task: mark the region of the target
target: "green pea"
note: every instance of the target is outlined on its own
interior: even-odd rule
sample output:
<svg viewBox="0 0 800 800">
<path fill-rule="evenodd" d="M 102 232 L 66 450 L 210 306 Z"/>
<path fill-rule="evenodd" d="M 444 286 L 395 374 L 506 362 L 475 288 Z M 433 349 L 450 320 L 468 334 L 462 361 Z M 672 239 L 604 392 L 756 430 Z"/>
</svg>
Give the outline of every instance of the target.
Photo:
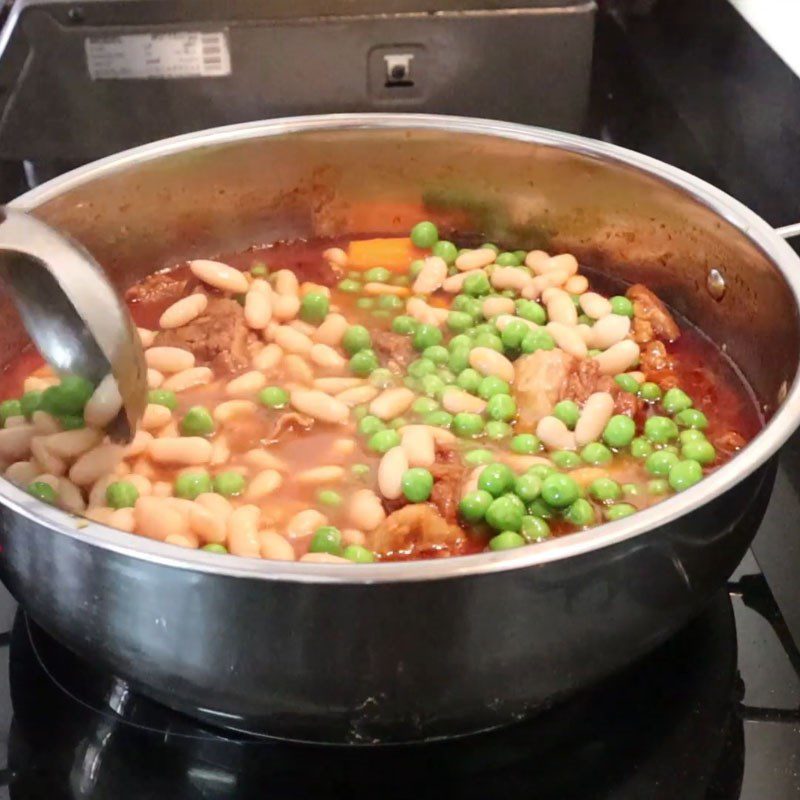
<svg viewBox="0 0 800 800">
<path fill-rule="evenodd" d="M 493 441 L 500 441 L 509 437 L 510 437 L 513 431 L 509 424 L 500 420 L 489 420 L 485 426 L 485 434 L 487 438 Z"/>
<path fill-rule="evenodd" d="M 612 479 L 608 478 L 598 478 L 589 485 L 588 490 L 590 495 L 599 501 L 605 503 L 611 502 L 617 500 L 621 495 L 622 491 L 620 485 Z"/>
<path fill-rule="evenodd" d="M 672 452 L 664 451 L 655 451 L 645 459 L 645 469 L 651 474 L 658 477 L 663 477 L 668 475 L 672 467 L 679 462 L 678 456 Z"/>
<path fill-rule="evenodd" d="M 382 420 L 376 416 L 367 414 L 359 422 L 358 427 L 358 431 L 360 434 L 368 437 L 373 435 L 379 431 L 384 430 L 386 426 Z"/>
<path fill-rule="evenodd" d="M 655 444 L 664 444 L 678 436 L 678 429 L 676 424 L 671 419 L 661 416 L 652 416 L 645 421 L 644 430 L 644 434 L 649 440 Z"/>
<path fill-rule="evenodd" d="M 593 442 L 586 445 L 581 452 L 581 457 L 585 462 L 594 466 L 598 466 L 609 463 L 613 457 L 612 453 L 604 444 L 597 442 Z"/>
<path fill-rule="evenodd" d="M 644 400 L 648 402 L 654 402 L 660 399 L 662 395 L 660 387 L 656 384 L 652 382 L 643 382 L 638 388 L 638 395 Z"/>
<path fill-rule="evenodd" d="M 470 348 L 465 346 L 451 349 L 448 364 L 449 369 L 456 374 L 459 374 L 469 366 L 469 360 Z"/>
<path fill-rule="evenodd" d="M 49 483 L 42 481 L 35 481 L 28 485 L 27 490 L 29 494 L 46 503 L 53 505 L 57 503 L 58 499 L 58 494 Z"/>
<path fill-rule="evenodd" d="M 486 332 L 481 332 L 476 335 L 473 343 L 475 347 L 486 347 L 500 353 L 504 352 L 503 344 L 501 338 L 494 334 Z"/>
<path fill-rule="evenodd" d="M 424 260 L 420 259 L 416 259 L 418 260 L 413 260 L 409 266 L 409 276 L 414 279 L 421 271 L 424 267 Z"/>
<path fill-rule="evenodd" d="M 373 552 L 362 546 L 357 544 L 351 544 L 344 548 L 342 552 L 343 557 L 355 563 L 373 563 L 375 560 L 375 556 Z"/>
<path fill-rule="evenodd" d="M 701 430 L 691 428 L 680 431 L 679 440 L 682 445 L 689 443 L 687 442 L 705 441 L 706 439 L 705 435 Z"/>
<path fill-rule="evenodd" d="M 369 379 L 370 384 L 378 388 L 383 389 L 388 388 L 394 385 L 394 375 L 389 369 L 383 368 L 377 368 L 369 375 Z"/>
<path fill-rule="evenodd" d="M 570 505 L 577 500 L 580 495 L 580 488 L 576 481 L 566 475 L 559 473 L 552 473 L 545 478 L 542 483 L 541 498 L 549 505 L 556 508 L 564 508 Z"/>
<path fill-rule="evenodd" d="M 544 325 L 547 320 L 547 315 L 544 308 L 534 300 L 518 299 L 515 304 L 516 312 L 517 316 L 532 322 L 538 325 Z"/>
<path fill-rule="evenodd" d="M 407 315 L 398 315 L 392 322 L 392 330 L 397 333 L 405 335 L 412 334 L 417 328 L 419 324 L 417 320 Z"/>
<path fill-rule="evenodd" d="M 490 526 L 501 531 L 520 531 L 525 509 L 519 499 L 511 495 L 503 495 L 493 500 L 486 512 L 485 519 Z"/>
<path fill-rule="evenodd" d="M 364 326 L 358 325 L 348 326 L 342 338 L 342 346 L 348 354 L 352 356 L 360 351 L 371 347 L 371 338 L 369 332 Z"/>
<path fill-rule="evenodd" d="M 552 350 L 555 346 L 555 342 L 551 335 L 545 330 L 531 330 L 526 335 L 521 344 L 522 353 L 529 354 L 542 350 Z"/>
<path fill-rule="evenodd" d="M 360 350 L 350 357 L 349 368 L 354 375 L 361 377 L 366 377 L 373 371 L 378 368 L 379 364 L 376 354 L 371 350 Z"/>
<path fill-rule="evenodd" d="M 702 412 L 696 409 L 691 408 L 681 411 L 675 415 L 675 420 L 680 426 L 693 429 L 704 430 L 708 427 L 708 421 L 706 415 Z"/>
<path fill-rule="evenodd" d="M 454 310 L 449 312 L 447 319 L 448 328 L 452 331 L 458 333 L 462 333 L 472 325 L 472 318 L 467 312 Z"/>
<path fill-rule="evenodd" d="M 375 300 L 371 297 L 359 297 L 355 304 L 357 308 L 364 310 L 369 310 L 373 308 L 375 304 Z"/>
<path fill-rule="evenodd" d="M 518 434 L 511 439 L 510 446 L 511 451 L 520 454 L 533 454 L 539 452 L 542 448 L 541 442 L 538 437 L 532 434 Z"/>
<path fill-rule="evenodd" d="M 510 394 L 510 386 L 508 382 L 494 375 L 483 377 L 478 386 L 478 396 L 487 401 L 497 394 Z"/>
<path fill-rule="evenodd" d="M 436 371 L 436 366 L 432 360 L 423 357 L 415 360 L 409 364 L 407 370 L 409 375 L 418 379 L 428 375 L 433 375 Z"/>
<path fill-rule="evenodd" d="M 462 285 L 462 291 L 466 294 L 473 297 L 478 297 L 486 295 L 492 290 L 487 275 L 482 271 L 475 271 L 467 276 Z"/>
<path fill-rule="evenodd" d="M 423 418 L 423 422 L 428 425 L 449 429 L 453 422 L 453 416 L 449 413 L 443 410 L 437 410 L 428 414 Z"/>
<path fill-rule="evenodd" d="M 258 398 L 260 403 L 269 408 L 280 409 L 286 407 L 289 401 L 289 393 L 281 387 L 277 386 L 269 386 L 261 390 L 258 394 Z"/>
<path fill-rule="evenodd" d="M 632 483 L 626 483 L 621 486 L 623 495 L 628 498 L 634 498 L 638 497 L 642 495 L 642 490 L 640 486 L 636 484 Z"/>
<path fill-rule="evenodd" d="M 213 433 L 215 429 L 215 423 L 209 411 L 204 406 L 192 406 L 183 417 L 180 423 L 180 430 L 182 435 L 187 436 L 207 436 Z"/>
<path fill-rule="evenodd" d="M 30 419 L 35 411 L 39 410 L 41 404 L 43 393 L 39 391 L 31 391 L 24 393 L 20 399 L 20 409 L 23 415 L 28 419 Z M 2 416 L 2 412 L 0 412 L 0 416 Z"/>
<path fill-rule="evenodd" d="M 0 402 L 0 417 L 3 423 L 3 425 L 9 417 L 22 416 L 23 412 L 21 402 L 19 399 L 8 399 Z"/>
<path fill-rule="evenodd" d="M 527 469 L 525 473 L 535 475 L 542 480 L 549 475 L 556 472 L 555 468 L 546 464 L 535 464 Z"/>
<path fill-rule="evenodd" d="M 553 408 L 552 415 L 563 422 L 570 430 L 574 429 L 580 416 L 580 410 L 577 404 L 571 400 L 564 400 L 557 403 Z"/>
<path fill-rule="evenodd" d="M 302 298 L 299 315 L 302 320 L 310 324 L 319 325 L 328 315 L 330 304 L 328 297 L 324 293 L 309 292 Z"/>
<path fill-rule="evenodd" d="M 620 448 L 624 447 L 631 443 L 634 437 L 636 428 L 634 421 L 630 417 L 620 414 L 612 416 L 606 425 L 603 432 L 603 438 L 606 444 L 611 447 Z"/>
<path fill-rule="evenodd" d="M 317 494 L 317 500 L 319 504 L 327 507 L 336 508 L 342 505 L 343 499 L 339 493 L 331 489 L 322 489 Z"/>
<path fill-rule="evenodd" d="M 420 415 L 424 415 L 436 410 L 439 408 L 439 403 L 431 398 L 425 397 L 420 397 L 415 400 L 411 407 L 413 412 Z"/>
<path fill-rule="evenodd" d="M 527 509 L 528 514 L 539 517 L 543 519 L 554 519 L 556 516 L 554 509 L 550 507 L 544 499 L 540 496 L 529 504 Z"/>
<path fill-rule="evenodd" d="M 443 338 L 442 333 L 437 326 L 426 324 L 420 324 L 417 328 L 412 337 L 412 342 L 415 350 L 422 351 L 429 347 L 440 344 Z"/>
<path fill-rule="evenodd" d="M 368 444 L 369 449 L 380 454 L 383 454 L 400 444 L 400 436 L 395 430 L 389 429 L 376 431 L 369 439 Z"/>
<path fill-rule="evenodd" d="M 404 301 L 398 296 L 390 294 L 385 294 L 378 297 L 377 304 L 378 308 L 382 310 L 396 311 L 404 307 Z"/>
<path fill-rule="evenodd" d="M 478 488 L 488 492 L 494 497 L 498 497 L 512 490 L 515 482 L 516 477 L 514 473 L 508 466 L 498 462 L 486 466 L 482 471 L 478 480 Z"/>
<path fill-rule="evenodd" d="M 519 266 L 521 262 L 513 252 L 506 251 L 498 254 L 494 262 L 499 266 Z"/>
<path fill-rule="evenodd" d="M 508 322 L 502 332 L 501 336 L 502 344 L 506 349 L 513 350 L 519 349 L 525 336 L 532 330 L 521 320 L 514 319 Z"/>
<path fill-rule="evenodd" d="M 670 487 L 668 481 L 662 478 L 656 478 L 648 481 L 646 485 L 647 492 L 651 495 L 660 496 L 667 494 Z"/>
<path fill-rule="evenodd" d="M 59 415 L 57 418 L 63 430 L 71 430 L 80 429 L 85 427 L 85 421 L 82 415 Z"/>
<path fill-rule="evenodd" d="M 201 550 L 218 554 L 227 554 L 228 552 L 227 548 L 223 545 L 218 543 L 208 543 L 200 548 Z"/>
<path fill-rule="evenodd" d="M 474 438 L 480 435 L 484 428 L 484 422 L 481 416 L 478 414 L 467 412 L 459 412 L 453 418 L 452 427 L 455 434 L 460 437 L 465 438 Z"/>
<path fill-rule="evenodd" d="M 381 309 L 371 311 L 371 316 L 376 319 L 387 319 L 391 316 L 389 311 Z"/>
<path fill-rule="evenodd" d="M 176 479 L 174 485 L 175 495 L 183 499 L 194 500 L 201 494 L 207 493 L 211 492 L 213 488 L 210 476 L 204 471 L 194 471 L 181 473 Z"/>
<path fill-rule="evenodd" d="M 630 448 L 631 455 L 636 458 L 641 459 L 647 458 L 653 451 L 653 446 L 649 440 L 643 437 L 636 437 L 631 441 Z"/>
<path fill-rule="evenodd" d="M 499 551 L 518 548 L 526 544 L 525 539 L 517 532 L 509 530 L 501 533 L 491 538 L 489 542 L 489 548 L 493 551 Z"/>
<path fill-rule="evenodd" d="M 420 467 L 416 467 L 406 470 L 403 474 L 401 482 L 403 494 L 408 501 L 412 503 L 419 503 L 427 501 L 429 499 L 433 486 L 433 478 L 429 470 Z"/>
<path fill-rule="evenodd" d="M 448 266 L 454 263 L 458 254 L 458 249 L 452 242 L 445 240 L 438 240 L 432 247 L 431 251 L 433 255 L 443 259 Z"/>
<path fill-rule="evenodd" d="M 610 299 L 613 314 L 624 316 L 633 317 L 634 311 L 632 302 L 627 297 L 621 296 L 615 296 Z"/>
<path fill-rule="evenodd" d="M 678 492 L 683 491 L 693 486 L 701 480 L 703 476 L 702 465 L 697 461 L 688 459 L 674 464 L 669 471 L 668 479 L 671 487 Z"/>
<path fill-rule="evenodd" d="M 370 283 L 389 283 L 392 273 L 389 270 L 382 267 L 375 267 L 369 269 L 364 272 L 364 281 Z"/>
<path fill-rule="evenodd" d="M 350 472 L 356 480 L 363 481 L 368 477 L 371 471 L 369 465 L 361 463 L 355 463 L 350 468 Z"/>
<path fill-rule="evenodd" d="M 479 448 L 479 449 L 470 450 L 463 456 L 464 462 L 470 466 L 474 467 L 487 464 L 494 460 L 494 453 L 488 450 Z"/>
<path fill-rule="evenodd" d="M 716 458 L 716 451 L 712 444 L 706 440 L 699 441 L 691 441 L 684 444 L 681 449 L 681 454 L 683 458 L 699 462 L 702 465 L 707 465 L 712 463 Z"/>
<path fill-rule="evenodd" d="M 670 388 L 664 395 L 662 402 L 662 406 L 667 413 L 673 415 L 692 407 L 692 401 L 688 394 L 678 388 Z"/>
<path fill-rule="evenodd" d="M 466 494 L 459 503 L 459 512 L 462 518 L 468 522 L 475 523 L 484 519 L 486 512 L 493 501 L 493 496 L 488 492 L 484 490 L 476 490 Z"/>
<path fill-rule="evenodd" d="M 267 277 L 269 273 L 268 269 L 265 263 L 261 262 L 254 262 L 250 268 L 250 272 L 253 277 Z"/>
<path fill-rule="evenodd" d="M 410 236 L 412 243 L 417 247 L 423 249 L 428 249 L 433 247 L 438 241 L 438 230 L 435 224 L 429 221 L 423 221 L 418 223 L 411 229 Z"/>
<path fill-rule="evenodd" d="M 163 389 L 153 389 L 148 392 L 148 403 L 160 405 L 167 407 L 171 411 L 175 411 L 178 405 L 178 401 L 176 393 L 172 391 Z"/>
<path fill-rule="evenodd" d="M 542 517 L 530 515 L 523 516 L 520 533 L 527 543 L 538 543 L 550 537 L 550 529 L 546 521 Z"/>
<path fill-rule="evenodd" d="M 62 378 L 60 384 L 56 387 L 51 387 L 57 389 L 57 414 L 78 414 L 82 412 L 85 405 L 93 393 L 94 387 L 89 381 L 82 377 L 74 375 L 67 375 Z"/>
<path fill-rule="evenodd" d="M 483 377 L 475 370 L 471 368 L 465 368 L 458 376 L 456 380 L 456 385 L 463 390 L 473 394 L 477 393 Z"/>
<path fill-rule="evenodd" d="M 610 521 L 621 519 L 635 513 L 636 509 L 633 505 L 626 503 L 618 503 L 607 507 L 604 511 L 604 515 L 607 520 Z"/>
<path fill-rule="evenodd" d="M 402 417 L 396 417 L 389 423 L 389 427 L 393 429 L 398 430 L 404 427 L 410 423 L 406 418 Z"/>
<path fill-rule="evenodd" d="M 139 493 L 136 487 L 132 483 L 123 480 L 110 483 L 105 492 L 107 506 L 117 509 L 133 507 L 139 497 Z"/>
<path fill-rule="evenodd" d="M 550 455 L 552 461 L 559 469 L 566 470 L 571 470 L 581 466 L 582 462 L 581 458 L 577 453 L 570 451 L 553 451 Z"/>
<path fill-rule="evenodd" d="M 443 392 L 445 388 L 444 382 L 436 375 L 431 374 L 423 376 L 420 380 L 420 385 L 422 393 L 431 398 L 441 398 Z"/>
<path fill-rule="evenodd" d="M 318 528 L 314 533 L 309 548 L 309 552 L 316 553 L 326 553 L 334 555 L 341 555 L 342 551 L 341 542 L 342 540 L 341 533 L 337 527 L 325 525 Z"/>
<path fill-rule="evenodd" d="M 362 271 L 356 270 L 351 270 L 346 273 L 346 277 L 352 280 L 356 280 L 360 281 L 363 275 Z"/>
<path fill-rule="evenodd" d="M 447 348 L 441 345 L 432 345 L 425 348 L 422 352 L 422 356 L 430 360 L 435 364 L 439 366 L 444 365 L 448 362 L 449 354 Z"/>
<path fill-rule="evenodd" d="M 595 511 L 591 504 L 586 500 L 582 498 L 577 498 L 567 509 L 564 515 L 567 520 L 576 527 L 586 527 L 592 525 L 595 521 Z"/>
<path fill-rule="evenodd" d="M 585 314 L 580 314 L 577 320 L 579 324 L 584 324 L 590 327 L 594 325 L 595 321 L 589 317 Z"/>
<path fill-rule="evenodd" d="M 514 485 L 514 491 L 519 498 L 526 504 L 531 502 L 537 498 L 541 492 L 541 481 L 537 476 L 526 473 L 516 478 Z"/>
<path fill-rule="evenodd" d="M 217 474 L 213 479 L 213 490 L 217 493 L 226 497 L 232 497 L 239 496 L 244 490 L 246 481 L 242 474 L 233 470 L 229 470 Z"/>
<path fill-rule="evenodd" d="M 491 419 L 506 422 L 514 418 L 517 411 L 517 405 L 514 399 L 508 394 L 494 394 L 488 401 L 485 409 L 487 416 Z"/>
</svg>

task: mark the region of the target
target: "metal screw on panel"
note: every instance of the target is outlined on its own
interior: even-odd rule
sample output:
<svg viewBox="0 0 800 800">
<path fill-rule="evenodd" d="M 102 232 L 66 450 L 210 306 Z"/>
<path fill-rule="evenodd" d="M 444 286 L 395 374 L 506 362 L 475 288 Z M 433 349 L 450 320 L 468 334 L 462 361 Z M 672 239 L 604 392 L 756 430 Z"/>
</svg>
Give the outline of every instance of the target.
<svg viewBox="0 0 800 800">
<path fill-rule="evenodd" d="M 725 280 L 722 274 L 719 270 L 712 268 L 708 274 L 706 283 L 707 291 L 714 300 L 719 301 L 724 297 L 727 287 Z"/>
</svg>

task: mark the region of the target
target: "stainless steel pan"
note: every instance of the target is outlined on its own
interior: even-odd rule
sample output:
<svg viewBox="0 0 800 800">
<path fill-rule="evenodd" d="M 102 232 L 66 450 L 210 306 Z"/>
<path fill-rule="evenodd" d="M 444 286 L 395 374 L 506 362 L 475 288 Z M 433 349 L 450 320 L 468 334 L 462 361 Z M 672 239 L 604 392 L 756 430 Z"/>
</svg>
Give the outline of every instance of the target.
<svg viewBox="0 0 800 800">
<path fill-rule="evenodd" d="M 349 566 L 266 562 L 191 552 L 91 524 L 84 527 L 0 479 L 2 578 L 33 618 L 56 638 L 166 704 L 227 725 L 292 739 L 360 743 L 419 740 L 470 732 L 509 723 L 618 668 L 659 644 L 699 610 L 735 567 L 753 535 L 771 485 L 770 459 L 800 421 L 800 388 L 798 384 L 800 261 L 769 225 L 733 199 L 690 175 L 648 158 L 598 142 L 516 125 L 445 117 L 345 114 L 233 126 L 156 143 L 89 165 L 30 192 L 14 204 L 64 228 L 92 251 L 120 287 L 177 260 L 280 238 L 408 229 L 420 212 L 514 247 L 535 245 L 574 252 L 585 264 L 644 281 L 729 351 L 758 393 L 770 424 L 740 455 L 694 488 L 631 518 L 522 550 L 424 562 Z M 0 363 L 14 357 L 25 338 L 6 297 L 0 297 Z"/>
</svg>

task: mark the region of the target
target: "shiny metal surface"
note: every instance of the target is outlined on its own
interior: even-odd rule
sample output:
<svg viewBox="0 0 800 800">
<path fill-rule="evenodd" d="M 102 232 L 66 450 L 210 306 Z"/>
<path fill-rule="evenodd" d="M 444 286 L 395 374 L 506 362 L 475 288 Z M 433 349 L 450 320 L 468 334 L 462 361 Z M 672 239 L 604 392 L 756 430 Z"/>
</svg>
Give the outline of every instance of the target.
<svg viewBox="0 0 800 800">
<path fill-rule="evenodd" d="M 147 394 L 146 372 L 142 347 L 127 308 L 99 265 L 84 247 L 30 214 L 9 208 L 0 210 L 0 277 L 14 302 L 27 332 L 44 358 L 58 373 L 80 375 L 97 384 L 110 373 L 114 375 L 123 400 L 123 408 L 109 429 L 115 438 L 129 442 L 143 413 Z"/>
<path fill-rule="evenodd" d="M 75 235 L 106 267 L 120 288 L 161 265 L 279 238 L 405 229 L 420 216 L 504 243 L 574 251 L 587 266 L 642 279 L 725 347 L 752 383 L 771 422 L 742 453 L 699 485 L 653 508 L 600 528 L 520 550 L 425 562 L 348 566 L 264 562 L 189 552 L 92 524 L 83 527 L 4 482 L 0 484 L 4 580 L 39 624 L 81 654 L 90 656 L 166 703 L 239 726 L 292 738 L 331 741 L 391 741 L 429 738 L 504 724 L 617 668 L 664 639 L 702 606 L 738 562 L 753 534 L 772 481 L 768 461 L 800 420 L 800 390 L 797 385 L 800 261 L 767 224 L 731 198 L 683 172 L 631 152 L 572 136 L 502 123 L 407 115 L 343 115 L 236 126 L 156 143 L 71 173 L 20 198 L 18 204 Z M 9 324 L 0 337 L 0 362 L 22 343 L 21 331 Z M 725 275 L 727 291 L 715 302 L 704 288 L 711 267 Z"/>
</svg>

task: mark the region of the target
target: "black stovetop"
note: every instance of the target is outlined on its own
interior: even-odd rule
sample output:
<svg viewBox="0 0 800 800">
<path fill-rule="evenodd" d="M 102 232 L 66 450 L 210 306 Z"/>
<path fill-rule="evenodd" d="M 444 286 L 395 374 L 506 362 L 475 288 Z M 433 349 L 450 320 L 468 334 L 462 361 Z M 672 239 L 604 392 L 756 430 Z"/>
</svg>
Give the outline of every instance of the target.
<svg viewBox="0 0 800 800">
<path fill-rule="evenodd" d="M 498 732 L 435 745 L 356 750 L 283 744 L 210 730 L 136 695 L 122 682 L 78 661 L 17 613 L 13 601 L 0 587 L 0 800 L 243 798 L 534 798 L 566 800 L 783 800 L 800 796 L 800 540 L 800 436 L 795 436 L 782 451 L 773 497 L 750 553 L 705 613 L 672 640 L 637 665 L 530 721 Z M 606 0 L 598 20 L 591 106 L 584 133 L 650 154 L 688 170 L 727 190 L 777 226 L 800 220 L 800 81 L 724 0 Z M 22 188 L 0 187 L 6 198 Z"/>
</svg>

